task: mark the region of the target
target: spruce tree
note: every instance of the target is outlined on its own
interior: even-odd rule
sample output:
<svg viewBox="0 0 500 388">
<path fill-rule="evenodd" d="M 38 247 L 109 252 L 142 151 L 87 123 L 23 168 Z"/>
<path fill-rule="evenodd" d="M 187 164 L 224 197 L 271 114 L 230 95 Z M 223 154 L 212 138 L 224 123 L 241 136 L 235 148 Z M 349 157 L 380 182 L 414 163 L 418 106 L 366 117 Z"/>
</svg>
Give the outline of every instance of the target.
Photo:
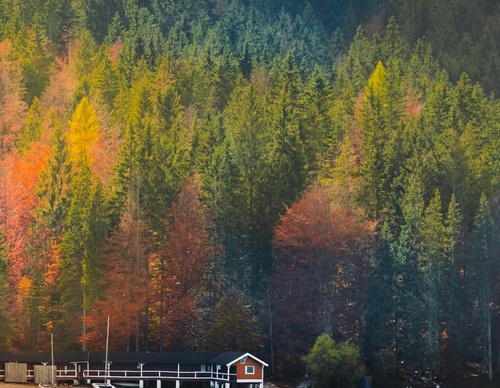
<svg viewBox="0 0 500 388">
<path fill-rule="evenodd" d="M 493 369 L 492 346 L 492 326 L 491 309 L 493 284 L 492 283 L 492 261 L 493 257 L 492 246 L 492 240 L 494 223 L 489 203 L 484 193 L 483 193 L 480 200 L 479 207 L 474 222 L 472 250 L 473 254 L 475 271 L 475 296 L 477 301 L 478 311 L 478 320 L 480 332 L 479 342 L 481 347 L 483 361 L 486 366 L 489 380 L 492 380 Z"/>
<path fill-rule="evenodd" d="M 423 281 L 425 312 L 427 326 L 426 333 L 425 356 L 427 365 L 431 371 L 438 369 L 440 359 L 442 330 L 441 326 L 443 311 L 443 305 L 442 294 L 444 286 L 444 269 L 446 265 L 444 248 L 445 240 L 445 230 L 441 210 L 441 198 L 438 190 L 436 190 L 434 195 L 425 211 L 420 231 L 422 247 L 419 262 L 423 277 Z"/>
<path fill-rule="evenodd" d="M 65 225 L 65 230 L 61 245 L 63 253 L 60 276 L 58 280 L 58 288 L 61 295 L 61 316 L 62 330 L 61 337 L 65 346 L 69 348 L 75 345 L 75 339 L 86 334 L 85 318 L 87 312 L 93 305 L 101 293 L 99 283 L 102 266 L 102 251 L 107 234 L 106 208 L 100 183 L 94 178 L 88 165 L 81 165 L 77 175 L 74 179 L 71 203 Z M 82 330 L 78 331 L 78 322 L 83 322 Z M 85 340 L 82 349 L 86 349 Z"/>
<path fill-rule="evenodd" d="M 400 301 L 398 277 L 399 273 L 398 264 L 396 260 L 395 244 L 394 237 L 390 229 L 390 224 L 386 220 L 380 227 L 373 256 L 373 268 L 369 276 L 368 289 L 365 304 L 365 320 L 362 335 L 363 350 L 370 366 L 374 366 L 377 362 L 381 362 L 382 366 L 390 366 L 392 357 L 397 358 L 394 349 L 398 349 L 399 331 L 399 305 Z"/>
<path fill-rule="evenodd" d="M 40 100 L 36 97 L 35 97 L 28 111 L 23 131 L 20 136 L 18 140 L 18 149 L 21 154 L 30 147 L 30 143 L 39 140 L 41 135 L 42 130 L 43 116 L 43 112 Z"/>
<path fill-rule="evenodd" d="M 8 272 L 7 274 L 8 266 L 8 258 L 7 247 L 4 234 L 2 229 L 0 236 L 0 347 L 8 348 L 12 341 L 14 336 L 13 323 L 9 315 L 9 302 Z"/>
<path fill-rule="evenodd" d="M 421 251 L 421 238 L 420 231 L 424 208 L 423 190 L 418 171 L 408 175 L 406 190 L 401 199 L 400 203 L 403 218 L 399 235 L 396 244 L 396 255 L 400 270 L 398 275 L 399 297 L 397 320 L 399 325 L 398 334 L 398 343 L 396 349 L 398 361 L 402 361 L 414 367 L 421 365 L 422 355 L 422 339 L 424 299 L 423 279 L 419 266 L 419 258 Z"/>
</svg>

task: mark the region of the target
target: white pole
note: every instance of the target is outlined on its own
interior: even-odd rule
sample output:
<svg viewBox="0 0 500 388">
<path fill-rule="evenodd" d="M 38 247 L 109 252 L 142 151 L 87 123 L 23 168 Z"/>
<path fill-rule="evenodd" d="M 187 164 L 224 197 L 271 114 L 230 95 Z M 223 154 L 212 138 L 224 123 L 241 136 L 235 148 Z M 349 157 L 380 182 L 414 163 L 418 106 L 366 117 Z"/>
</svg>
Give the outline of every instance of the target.
<svg viewBox="0 0 500 388">
<path fill-rule="evenodd" d="M 53 340 L 53 333 L 51 333 L 51 375 L 52 377 L 51 381 L 53 386 L 57 385 L 55 384 L 54 367 L 54 357 Z"/>
<path fill-rule="evenodd" d="M 110 319 L 108 315 L 107 320 L 107 325 L 106 342 L 105 361 L 105 383 L 108 384 L 109 382 L 109 368 L 108 357 L 109 337 L 109 325 Z"/>
</svg>

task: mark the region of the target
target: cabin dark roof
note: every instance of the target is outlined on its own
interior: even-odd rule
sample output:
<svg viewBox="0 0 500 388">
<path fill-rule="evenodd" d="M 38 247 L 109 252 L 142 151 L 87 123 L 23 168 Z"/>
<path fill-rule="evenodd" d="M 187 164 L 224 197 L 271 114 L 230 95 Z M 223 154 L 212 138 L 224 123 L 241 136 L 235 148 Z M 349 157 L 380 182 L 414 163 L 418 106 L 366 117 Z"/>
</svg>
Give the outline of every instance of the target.
<svg viewBox="0 0 500 388">
<path fill-rule="evenodd" d="M 108 352 L 108 358 L 110 361 L 124 363 L 168 364 L 203 364 L 226 365 L 231 362 L 244 355 L 246 353 L 227 351 L 229 352 Z M 64 362 L 68 363 L 73 362 L 104 362 L 105 358 L 105 352 L 64 351 L 66 352 L 54 352 L 54 362 L 59 363 Z M 50 362 L 51 358 L 50 352 L 0 352 L 0 363 L 7 362 L 20 362 L 33 363 Z"/>
<path fill-rule="evenodd" d="M 238 352 L 229 352 L 229 351 L 221 354 L 214 358 L 211 363 L 217 365 L 226 365 L 244 355 L 246 353 Z"/>
</svg>

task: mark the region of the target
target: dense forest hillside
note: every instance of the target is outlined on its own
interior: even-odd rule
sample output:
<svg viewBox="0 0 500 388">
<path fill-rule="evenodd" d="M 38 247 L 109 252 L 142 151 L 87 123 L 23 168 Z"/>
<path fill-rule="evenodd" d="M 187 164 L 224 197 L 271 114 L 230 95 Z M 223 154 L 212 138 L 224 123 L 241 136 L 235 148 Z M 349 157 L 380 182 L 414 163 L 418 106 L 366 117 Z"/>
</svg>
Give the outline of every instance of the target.
<svg viewBox="0 0 500 388">
<path fill-rule="evenodd" d="M 270 364 L 270 373 L 276 381 L 296 382 L 305 376 L 306 356 L 322 333 L 359 352 L 368 372 L 380 381 L 400 369 L 428 368 L 451 380 L 472 364 L 491 378 L 500 361 L 500 100 L 500 4 L 493 0 L 275 0 L 0 0 L 0 345 L 1 349 L 46 350 L 53 332 L 56 350 L 103 349 L 107 315 L 111 320 L 110 347 L 119 351 L 244 350 L 254 352 Z"/>
</svg>

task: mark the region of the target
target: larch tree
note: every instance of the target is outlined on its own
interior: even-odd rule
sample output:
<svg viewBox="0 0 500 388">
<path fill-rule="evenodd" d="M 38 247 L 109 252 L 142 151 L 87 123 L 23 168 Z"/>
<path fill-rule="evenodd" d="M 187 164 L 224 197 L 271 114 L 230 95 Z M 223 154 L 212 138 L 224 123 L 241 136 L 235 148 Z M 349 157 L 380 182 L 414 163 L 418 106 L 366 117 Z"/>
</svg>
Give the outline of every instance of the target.
<svg viewBox="0 0 500 388">
<path fill-rule="evenodd" d="M 106 316 L 110 316 L 110 326 L 114 328 L 109 339 L 112 348 L 130 351 L 139 351 L 143 343 L 143 337 L 141 333 L 143 323 L 141 317 L 145 311 L 148 294 L 149 280 L 147 249 L 148 242 L 146 225 L 137 214 L 136 201 L 129 200 L 118 226 L 111 235 L 104 248 L 103 257 L 107 264 L 102 268 L 105 272 L 99 283 L 104 290 L 102 298 L 98 300 L 86 318 L 87 331 L 83 337 L 92 349 L 105 349 Z"/>
<path fill-rule="evenodd" d="M 160 293 L 157 297 L 160 330 L 160 349 L 186 349 L 195 347 L 201 342 L 201 338 L 196 338 L 196 323 L 201 315 L 200 311 L 196 308 L 197 300 L 205 289 L 209 289 L 207 282 L 207 274 L 211 260 L 217 249 L 212 243 L 209 233 L 210 224 L 204 215 L 203 205 L 200 199 L 200 176 L 193 176 L 185 180 L 177 201 L 173 204 L 172 213 L 173 220 L 167 228 L 167 240 L 160 251 L 161 265 L 159 276 L 155 281 L 159 283 L 157 287 Z M 186 321 L 192 321 L 193 325 L 186 325 Z"/>
<path fill-rule="evenodd" d="M 68 137 L 70 155 L 72 163 L 76 166 L 80 164 L 92 165 L 91 154 L 91 149 L 94 143 L 98 142 L 99 136 L 99 125 L 96 113 L 89 101 L 87 97 L 84 97 L 77 106 L 70 122 L 70 129 Z"/>
</svg>

